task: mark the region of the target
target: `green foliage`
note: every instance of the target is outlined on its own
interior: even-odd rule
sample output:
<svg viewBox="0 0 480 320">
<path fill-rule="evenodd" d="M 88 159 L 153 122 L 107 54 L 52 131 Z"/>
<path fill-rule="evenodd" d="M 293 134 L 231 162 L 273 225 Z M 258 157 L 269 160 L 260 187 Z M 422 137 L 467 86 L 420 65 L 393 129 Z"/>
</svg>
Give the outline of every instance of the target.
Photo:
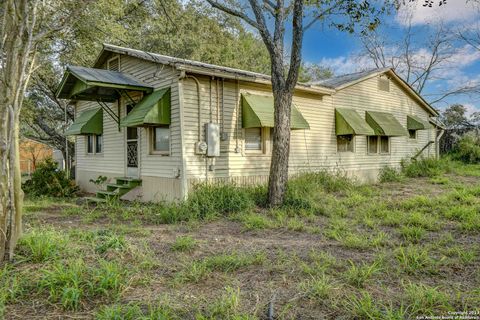
<svg viewBox="0 0 480 320">
<path fill-rule="evenodd" d="M 466 163 L 476 164 L 480 163 L 480 135 L 474 132 L 470 132 L 465 134 L 460 138 L 456 144 L 452 154 L 452 158 L 460 160 Z"/>
<path fill-rule="evenodd" d="M 401 172 L 396 169 L 389 166 L 384 166 L 381 170 L 379 174 L 379 181 L 383 183 L 388 182 L 401 182 L 403 179 Z"/>
<path fill-rule="evenodd" d="M 124 237 L 120 236 L 109 230 L 101 230 L 96 233 L 95 237 L 96 243 L 95 252 L 99 254 L 103 254 L 110 250 L 120 251 L 125 248 L 126 244 Z"/>
<path fill-rule="evenodd" d="M 299 286 L 300 290 L 308 297 L 311 299 L 319 300 L 321 301 L 328 298 L 332 295 L 333 290 L 335 289 L 335 285 L 331 277 L 323 273 L 319 276 L 313 277 L 300 283 Z"/>
<path fill-rule="evenodd" d="M 357 265 L 350 261 L 350 267 L 344 273 L 345 278 L 348 283 L 353 286 L 357 287 L 362 288 L 366 283 L 374 274 L 379 273 L 381 269 L 377 263 L 368 264 L 364 263 L 360 265 Z"/>
<path fill-rule="evenodd" d="M 273 228 L 275 225 L 273 221 L 266 216 L 262 214 L 256 213 L 246 213 L 248 214 L 244 214 L 239 217 L 245 228 L 245 229 L 250 230 L 260 230 L 264 229 Z"/>
<path fill-rule="evenodd" d="M 197 242 L 193 237 L 189 236 L 178 236 L 180 237 L 176 237 L 175 241 L 170 248 L 174 251 L 184 252 L 187 251 L 191 251 L 197 246 Z"/>
<path fill-rule="evenodd" d="M 436 287 L 432 287 L 422 284 L 409 283 L 404 285 L 406 299 L 409 303 L 410 313 L 413 315 L 420 315 L 424 316 L 429 315 L 435 315 L 444 312 L 453 311 L 449 301 L 452 300 L 447 295 Z"/>
<path fill-rule="evenodd" d="M 131 303 L 127 304 L 117 304 L 109 306 L 102 306 L 95 316 L 95 320 L 136 320 L 140 319 L 145 320 L 162 320 L 181 319 L 181 315 L 178 314 L 178 311 L 174 310 L 170 307 L 162 304 L 156 305 L 148 304 L 147 306 L 136 303 Z"/>
<path fill-rule="evenodd" d="M 374 299 L 369 292 L 363 291 L 359 298 L 353 294 L 349 299 L 348 304 L 348 308 L 355 317 L 359 319 L 384 319 L 382 314 Z"/>
<path fill-rule="evenodd" d="M 34 196 L 68 197 L 73 196 L 78 191 L 78 187 L 68 178 L 65 172 L 58 169 L 58 165 L 51 158 L 47 158 L 42 162 L 37 165 L 36 169 L 32 175 L 32 177 L 23 184 L 22 189 L 28 194 Z"/>
<path fill-rule="evenodd" d="M 399 247 L 395 252 L 395 256 L 401 267 L 406 273 L 411 274 L 424 270 L 424 269 L 432 267 L 434 262 L 432 258 L 429 255 L 427 250 L 416 246 L 408 246 L 406 247 Z"/>
<path fill-rule="evenodd" d="M 434 177 L 439 175 L 442 173 L 450 171 L 450 166 L 448 160 L 444 159 L 440 160 L 432 158 L 421 158 L 415 161 L 407 161 L 403 160 L 401 166 L 402 164 L 402 172 L 405 176 L 413 178 L 420 177 Z"/>
<path fill-rule="evenodd" d="M 23 256 L 27 260 L 35 263 L 44 262 L 50 260 L 54 260 L 60 257 L 65 250 L 65 246 L 68 240 L 65 235 L 52 229 L 45 229 L 39 230 L 35 229 L 25 235 L 19 240 L 18 254 Z"/>
<path fill-rule="evenodd" d="M 90 182 L 97 186 L 97 187 L 102 186 L 104 185 L 108 178 L 108 177 L 100 175 L 95 179 L 90 179 L 89 182 Z"/>
</svg>

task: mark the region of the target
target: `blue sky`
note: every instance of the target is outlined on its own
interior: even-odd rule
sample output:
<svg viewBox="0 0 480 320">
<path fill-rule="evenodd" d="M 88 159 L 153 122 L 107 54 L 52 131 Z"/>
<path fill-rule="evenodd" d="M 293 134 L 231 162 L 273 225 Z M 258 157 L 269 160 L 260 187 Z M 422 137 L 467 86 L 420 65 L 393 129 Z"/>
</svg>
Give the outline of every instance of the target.
<svg viewBox="0 0 480 320">
<path fill-rule="evenodd" d="M 401 38 L 405 28 L 405 16 L 409 16 L 418 43 L 415 49 L 418 59 L 424 59 L 429 56 L 428 48 L 423 44 L 436 29 L 440 21 L 446 31 L 453 34 L 462 30 L 476 29 L 480 31 L 480 9 L 474 7 L 473 3 L 462 0 L 448 0 L 447 4 L 440 7 L 426 8 L 422 7 L 423 1 L 413 2 L 404 7 L 397 13 L 385 18 L 386 23 L 382 26 L 382 31 L 392 39 Z M 371 60 L 364 58 L 360 60 L 362 45 L 356 36 L 321 26 L 316 26 L 305 34 L 303 50 L 303 58 L 305 62 L 318 63 L 332 67 L 336 74 L 340 74 L 358 71 L 369 67 Z M 436 80 L 432 81 L 422 93 L 429 99 L 428 95 L 448 91 L 466 84 L 473 85 L 478 83 L 480 86 L 480 50 L 474 48 L 461 41 L 453 41 L 449 52 L 449 56 L 435 73 Z M 452 103 L 461 103 L 467 106 L 470 112 L 480 111 L 480 94 L 475 94 L 449 97 L 440 103 L 436 104 L 437 108 L 442 109 Z M 386 51 L 391 49 L 387 45 Z"/>
</svg>

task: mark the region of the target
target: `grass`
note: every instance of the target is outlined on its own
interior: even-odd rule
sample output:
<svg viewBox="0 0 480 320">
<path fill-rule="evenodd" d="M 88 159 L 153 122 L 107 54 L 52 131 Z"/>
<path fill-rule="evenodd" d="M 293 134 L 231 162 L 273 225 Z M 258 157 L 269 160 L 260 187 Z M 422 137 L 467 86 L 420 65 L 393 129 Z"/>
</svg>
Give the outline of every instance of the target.
<svg viewBox="0 0 480 320">
<path fill-rule="evenodd" d="M 448 315 L 448 311 L 473 310 L 478 306 L 480 275 L 475 267 L 480 263 L 477 244 L 480 227 L 480 165 L 460 165 L 453 160 L 429 161 L 419 160 L 414 163 L 404 163 L 402 170 L 384 169 L 382 182 L 375 185 L 362 185 L 338 173 L 303 174 L 289 181 L 286 205 L 278 208 L 265 208 L 266 187 L 243 188 L 233 185 L 197 186 L 191 199 L 183 203 L 169 204 L 122 203 L 112 202 L 94 208 L 76 205 L 70 200 L 31 198 L 27 200 L 24 234 L 20 240 L 14 262 L 0 268 L 0 316 L 13 314 L 26 319 L 34 317 L 49 319 L 75 317 L 106 319 L 264 319 L 270 305 L 277 319 L 329 318 L 348 319 L 408 319 L 426 315 Z"/>
</svg>

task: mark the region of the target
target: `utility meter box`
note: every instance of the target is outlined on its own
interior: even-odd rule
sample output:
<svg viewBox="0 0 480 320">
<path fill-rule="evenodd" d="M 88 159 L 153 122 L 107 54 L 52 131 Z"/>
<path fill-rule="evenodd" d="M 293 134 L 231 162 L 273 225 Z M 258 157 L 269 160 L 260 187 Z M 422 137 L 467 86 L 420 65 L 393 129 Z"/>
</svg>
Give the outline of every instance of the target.
<svg viewBox="0 0 480 320">
<path fill-rule="evenodd" d="M 210 123 L 206 123 L 205 126 L 205 134 L 207 145 L 207 157 L 216 157 L 220 156 L 220 128 L 218 124 Z"/>
</svg>

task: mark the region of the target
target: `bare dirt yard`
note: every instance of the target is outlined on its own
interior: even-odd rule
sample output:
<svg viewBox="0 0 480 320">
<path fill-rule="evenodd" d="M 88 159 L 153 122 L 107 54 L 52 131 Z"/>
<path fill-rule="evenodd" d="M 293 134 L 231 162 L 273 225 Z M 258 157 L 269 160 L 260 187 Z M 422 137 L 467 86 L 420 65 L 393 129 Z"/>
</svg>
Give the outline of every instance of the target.
<svg viewBox="0 0 480 320">
<path fill-rule="evenodd" d="M 420 178 L 389 177 L 393 181 L 370 186 L 358 185 L 340 177 L 312 176 L 301 177 L 293 183 L 286 207 L 277 209 L 263 209 L 255 199 L 223 196 L 224 206 L 206 208 L 115 202 L 96 207 L 78 205 L 72 200 L 43 198 L 27 200 L 24 233 L 15 262 L 0 269 L 0 306 L 6 319 L 269 319 L 268 314 L 273 314 L 272 319 L 405 319 L 429 315 L 446 316 L 454 312 L 480 312 L 480 166 L 463 167 L 457 166 L 455 170 Z"/>
</svg>

